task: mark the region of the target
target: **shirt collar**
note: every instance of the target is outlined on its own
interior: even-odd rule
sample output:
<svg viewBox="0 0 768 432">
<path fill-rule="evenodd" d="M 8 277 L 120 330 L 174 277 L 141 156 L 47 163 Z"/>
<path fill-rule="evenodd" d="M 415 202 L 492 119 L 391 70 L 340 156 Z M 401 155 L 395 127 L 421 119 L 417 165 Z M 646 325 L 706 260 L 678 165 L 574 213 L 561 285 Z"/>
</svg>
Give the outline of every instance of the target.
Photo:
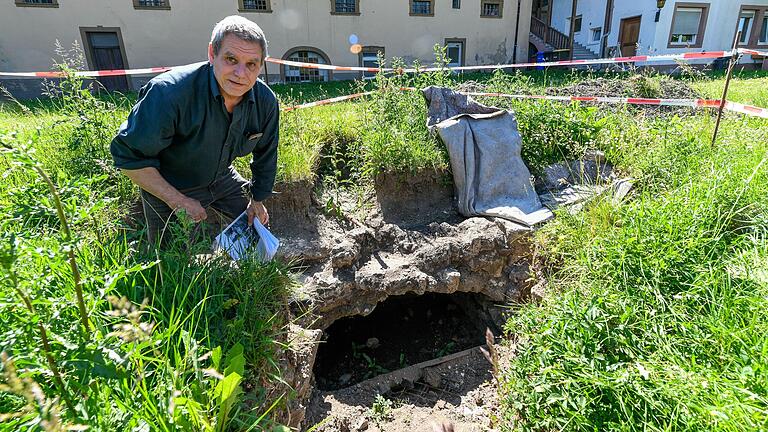
<svg viewBox="0 0 768 432">
<path fill-rule="evenodd" d="M 215 99 L 221 98 L 221 94 L 213 71 L 213 67 L 209 62 L 208 66 L 209 72 L 209 82 L 211 93 Z"/>
<path fill-rule="evenodd" d="M 215 99 L 223 97 L 222 96 L 218 87 L 218 83 L 214 74 L 213 66 L 209 62 L 208 66 L 209 70 L 209 81 L 211 93 Z M 247 98 L 250 103 L 256 103 L 255 88 L 258 84 L 258 80 L 250 90 L 249 90 L 247 94 Z"/>
</svg>

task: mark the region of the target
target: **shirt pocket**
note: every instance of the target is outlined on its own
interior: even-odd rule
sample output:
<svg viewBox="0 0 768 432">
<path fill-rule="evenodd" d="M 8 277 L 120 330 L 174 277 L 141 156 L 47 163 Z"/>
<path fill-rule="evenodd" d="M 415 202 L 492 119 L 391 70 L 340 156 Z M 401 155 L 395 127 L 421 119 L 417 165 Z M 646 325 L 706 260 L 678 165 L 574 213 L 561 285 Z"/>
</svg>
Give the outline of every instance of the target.
<svg viewBox="0 0 768 432">
<path fill-rule="evenodd" d="M 236 152 L 236 157 L 242 157 L 252 153 L 262 139 L 263 133 L 250 133 L 245 136 Z"/>
</svg>

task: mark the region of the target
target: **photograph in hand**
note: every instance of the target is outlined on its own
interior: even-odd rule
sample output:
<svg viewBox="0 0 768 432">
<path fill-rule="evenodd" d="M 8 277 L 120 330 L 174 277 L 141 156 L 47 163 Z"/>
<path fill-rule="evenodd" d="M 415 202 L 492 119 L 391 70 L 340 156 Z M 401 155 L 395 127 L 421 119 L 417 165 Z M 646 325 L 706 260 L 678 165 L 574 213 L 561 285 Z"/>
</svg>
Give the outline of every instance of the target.
<svg viewBox="0 0 768 432">
<path fill-rule="evenodd" d="M 280 241 L 256 218 L 249 226 L 247 212 L 243 212 L 228 226 L 217 236 L 215 241 L 218 248 L 224 249 L 230 256 L 234 260 L 240 260 L 247 257 L 255 251 L 256 254 L 260 261 L 265 262 L 270 261 L 275 255 L 279 247 Z"/>
<path fill-rule="evenodd" d="M 228 226 L 224 230 L 216 239 L 217 244 L 222 248 L 235 260 L 241 259 L 247 255 L 250 249 L 255 248 L 259 241 L 260 237 L 258 232 L 253 226 L 249 226 L 247 214 L 244 212 L 239 216 Z"/>
</svg>

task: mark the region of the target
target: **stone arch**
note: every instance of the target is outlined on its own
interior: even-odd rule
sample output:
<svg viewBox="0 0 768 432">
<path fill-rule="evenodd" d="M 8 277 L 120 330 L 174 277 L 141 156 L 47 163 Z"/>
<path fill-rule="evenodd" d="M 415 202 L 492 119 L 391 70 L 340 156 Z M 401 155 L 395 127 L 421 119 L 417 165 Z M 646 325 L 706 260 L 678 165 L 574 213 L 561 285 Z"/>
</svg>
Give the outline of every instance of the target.
<svg viewBox="0 0 768 432">
<path fill-rule="evenodd" d="M 331 81 L 333 77 L 332 71 L 326 70 L 303 68 L 282 65 L 280 69 L 280 74 L 282 82 L 302 82 L 325 81 Z M 282 56 L 283 60 L 303 61 L 305 62 L 315 60 L 319 63 L 324 64 L 331 64 L 329 56 L 325 52 L 318 48 L 309 46 L 298 46 L 290 49 Z"/>
</svg>

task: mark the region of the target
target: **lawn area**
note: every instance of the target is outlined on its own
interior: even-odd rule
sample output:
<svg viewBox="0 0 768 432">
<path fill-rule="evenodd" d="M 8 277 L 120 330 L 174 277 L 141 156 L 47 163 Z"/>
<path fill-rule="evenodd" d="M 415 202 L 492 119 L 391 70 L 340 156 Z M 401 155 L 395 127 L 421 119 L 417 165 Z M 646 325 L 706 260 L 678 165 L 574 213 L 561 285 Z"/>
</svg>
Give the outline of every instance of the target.
<svg viewBox="0 0 768 432">
<path fill-rule="evenodd" d="M 551 163 L 580 157 L 588 149 L 600 149 L 622 174 L 634 178 L 635 190 L 628 200 L 595 199 L 574 215 L 562 212 L 536 235 L 535 248 L 550 294 L 539 304 L 521 305 L 505 327 L 518 353 L 500 376 L 503 404 L 498 422 L 501 430 L 737 431 L 768 430 L 768 205 L 768 120 L 726 113 L 716 146 L 709 146 L 715 121 L 712 110 L 649 111 L 633 107 L 485 98 L 480 101 L 515 110 L 523 140 L 523 157 L 535 176 Z M 270 415 L 285 400 L 270 392 L 281 376 L 274 357 L 287 323 L 283 312 L 297 284 L 286 264 L 247 262 L 235 268 L 223 259 L 195 260 L 209 245 L 191 242 L 192 223 L 179 223 L 167 251 L 148 250 L 140 240 L 143 232 L 127 218 L 138 191 L 111 166 L 108 144 L 136 97 L 94 97 L 86 92 L 71 92 L 56 100 L 0 103 L 1 170 L 0 191 L 0 348 L 3 352 L 0 386 L 0 417 L 5 415 L 0 430 L 42 429 L 44 424 L 107 430 L 240 430 L 277 427 Z M 364 84 L 338 83 L 273 87 L 284 106 L 374 88 L 377 94 L 367 99 L 282 113 L 277 181 L 317 180 L 323 157 L 348 171 L 342 176 L 330 171 L 323 179 L 338 187 L 370 185 L 377 173 L 449 167 L 443 145 L 426 130 L 426 108 L 420 92 L 402 92 L 399 87 L 475 86 L 489 91 L 536 94 L 602 78 L 638 96 L 658 96 L 668 76 L 545 71 L 541 72 L 454 75 L 440 72 L 415 76 L 381 76 Z M 768 73 L 743 71 L 734 77 L 729 100 L 768 107 Z M 705 98 L 719 98 L 724 81 L 722 74 L 675 79 Z M 248 160 L 235 162 L 245 175 Z"/>
</svg>

